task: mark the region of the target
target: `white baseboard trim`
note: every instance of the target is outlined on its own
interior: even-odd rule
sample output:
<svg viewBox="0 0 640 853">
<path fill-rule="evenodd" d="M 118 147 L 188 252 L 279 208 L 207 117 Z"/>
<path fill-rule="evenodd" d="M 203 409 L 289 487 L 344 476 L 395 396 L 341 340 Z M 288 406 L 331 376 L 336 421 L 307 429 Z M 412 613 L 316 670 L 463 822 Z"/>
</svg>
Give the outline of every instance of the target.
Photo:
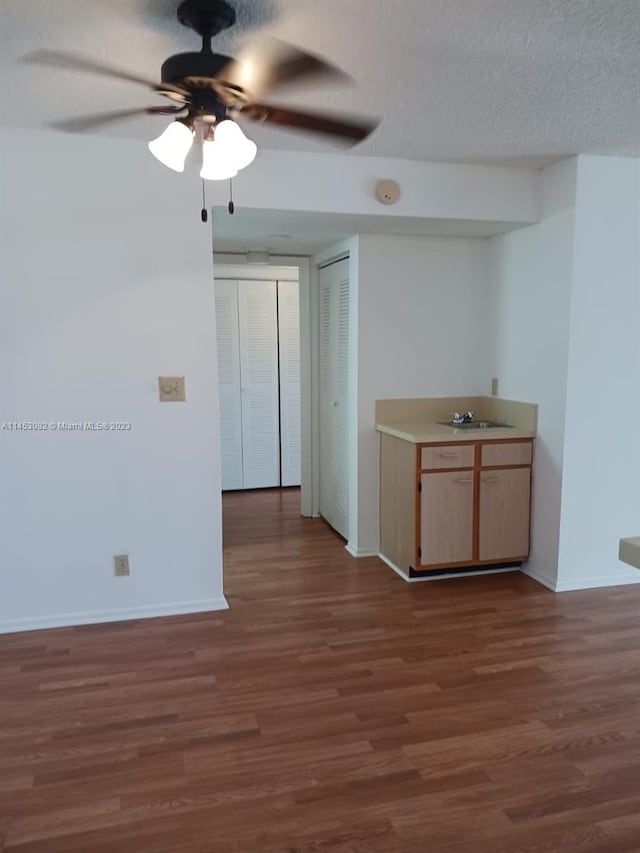
<svg viewBox="0 0 640 853">
<path fill-rule="evenodd" d="M 374 557 L 379 555 L 377 549 L 358 548 L 354 546 L 349 542 L 345 547 L 348 553 L 357 558 L 370 557 Z"/>
<path fill-rule="evenodd" d="M 411 582 L 413 580 L 395 564 L 391 560 L 381 553 L 378 553 L 377 555 L 379 559 L 389 567 L 404 580 L 407 582 Z"/>
<path fill-rule="evenodd" d="M 612 587 L 636 584 L 640 584 L 640 573 L 637 571 L 631 571 L 625 574 L 596 576 L 566 581 L 560 580 L 556 586 L 556 592 L 566 592 L 590 589 Z"/>
<path fill-rule="evenodd" d="M 406 582 L 411 583 L 434 582 L 440 580 L 449 580 L 470 577 L 478 577 L 479 575 L 500 574 L 521 571 L 520 567 L 514 567 L 491 569 L 480 571 L 441 574 L 416 577 L 410 577 L 383 554 L 379 553 L 377 556 Z"/>
<path fill-rule="evenodd" d="M 522 569 L 522 572 L 532 579 L 554 592 L 557 591 L 556 583 L 557 583 L 556 579 L 549 576 L 542 572 L 525 565 Z"/>
<path fill-rule="evenodd" d="M 215 599 L 195 600 L 156 605 L 150 605 L 116 610 L 80 612 L 4 621 L 0 622 L 0 634 L 63 627 L 134 620 L 224 610 L 230 608 L 225 596 Z"/>
</svg>

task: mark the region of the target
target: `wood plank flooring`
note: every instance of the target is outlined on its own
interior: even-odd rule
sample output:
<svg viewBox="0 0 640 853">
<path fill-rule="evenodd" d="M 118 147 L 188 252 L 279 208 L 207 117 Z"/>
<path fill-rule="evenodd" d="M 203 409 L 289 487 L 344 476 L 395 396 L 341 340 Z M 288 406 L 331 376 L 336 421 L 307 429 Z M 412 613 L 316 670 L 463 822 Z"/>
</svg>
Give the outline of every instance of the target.
<svg viewBox="0 0 640 853">
<path fill-rule="evenodd" d="M 631 587 L 554 595 L 520 573 L 407 585 L 376 559 L 353 560 L 340 540 L 321 520 L 300 519 L 297 491 L 230 494 L 224 500 L 227 612 L 0 636 L 0 848 L 21 853 L 471 853 L 627 853 L 640 850 L 640 588 Z"/>
</svg>

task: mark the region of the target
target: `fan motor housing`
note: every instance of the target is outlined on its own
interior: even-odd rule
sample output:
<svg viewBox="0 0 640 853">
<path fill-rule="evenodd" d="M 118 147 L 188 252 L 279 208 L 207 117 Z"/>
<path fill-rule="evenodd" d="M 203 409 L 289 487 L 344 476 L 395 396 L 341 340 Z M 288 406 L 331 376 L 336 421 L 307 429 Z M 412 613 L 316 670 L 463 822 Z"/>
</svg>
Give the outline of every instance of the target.
<svg viewBox="0 0 640 853">
<path fill-rule="evenodd" d="M 213 53 L 193 52 L 172 55 L 161 65 L 161 78 L 162 82 L 178 85 L 190 78 L 216 78 L 220 71 L 235 60 L 227 56 Z"/>
</svg>

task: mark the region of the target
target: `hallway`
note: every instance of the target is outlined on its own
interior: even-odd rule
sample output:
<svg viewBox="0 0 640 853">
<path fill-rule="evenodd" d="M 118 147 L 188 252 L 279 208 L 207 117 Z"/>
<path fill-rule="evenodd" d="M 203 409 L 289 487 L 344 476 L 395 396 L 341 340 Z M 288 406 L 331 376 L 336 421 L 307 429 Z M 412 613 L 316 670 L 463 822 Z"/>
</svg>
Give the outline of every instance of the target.
<svg viewBox="0 0 640 853">
<path fill-rule="evenodd" d="M 0 848 L 21 853 L 471 853 L 631 853 L 640 849 L 640 666 L 639 587 L 555 595 L 519 573 L 408 585 L 375 558 L 354 560 L 323 520 L 300 518 L 298 490 L 227 493 L 224 498 L 225 585 L 230 611 L 0 636 Z"/>
</svg>

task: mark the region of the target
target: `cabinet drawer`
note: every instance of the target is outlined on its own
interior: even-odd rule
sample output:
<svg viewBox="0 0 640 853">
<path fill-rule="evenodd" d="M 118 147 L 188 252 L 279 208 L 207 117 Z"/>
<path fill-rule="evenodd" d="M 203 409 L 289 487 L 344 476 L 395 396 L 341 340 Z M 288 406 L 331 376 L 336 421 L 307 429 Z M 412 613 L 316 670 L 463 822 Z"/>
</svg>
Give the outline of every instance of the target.
<svg viewBox="0 0 640 853">
<path fill-rule="evenodd" d="M 481 467 L 494 466 L 523 465 L 532 463 L 532 442 L 523 442 L 521 443 L 511 443 L 503 444 L 497 443 L 485 444 L 482 446 Z"/>
<path fill-rule="evenodd" d="M 445 446 L 433 446 L 423 447 L 421 453 L 421 469 L 441 469 L 474 467 L 474 447 L 471 445 L 447 445 Z"/>
</svg>

